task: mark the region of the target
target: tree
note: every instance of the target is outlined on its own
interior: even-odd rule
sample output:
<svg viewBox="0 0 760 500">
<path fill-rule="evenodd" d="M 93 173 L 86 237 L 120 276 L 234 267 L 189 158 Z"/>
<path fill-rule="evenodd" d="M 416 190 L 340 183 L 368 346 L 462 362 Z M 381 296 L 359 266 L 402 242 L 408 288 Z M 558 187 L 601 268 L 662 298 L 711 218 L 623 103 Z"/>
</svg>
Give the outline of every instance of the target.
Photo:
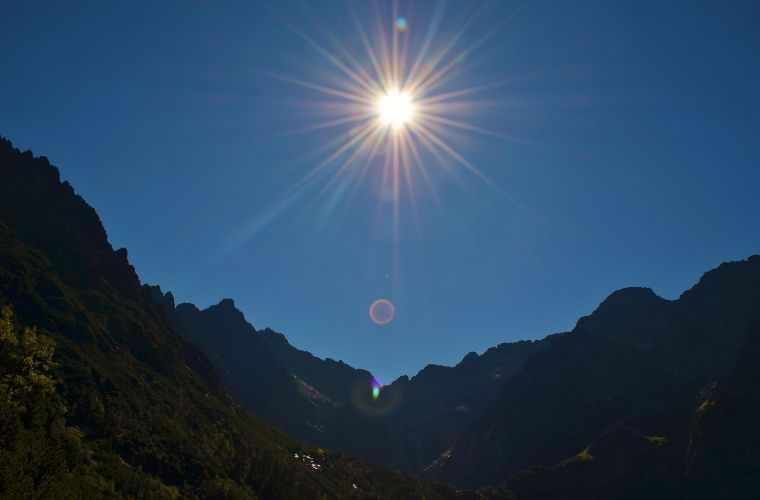
<svg viewBox="0 0 760 500">
<path fill-rule="evenodd" d="M 50 338 L 39 333 L 36 327 L 24 327 L 19 336 L 15 323 L 13 311 L 9 306 L 5 305 L 0 308 L 0 359 L 3 363 L 0 367 L 0 391 L 8 403 L 20 405 L 23 411 L 23 401 L 32 393 L 51 394 L 55 391 L 55 381 L 51 373 L 55 366 L 53 359 L 54 345 Z"/>
</svg>

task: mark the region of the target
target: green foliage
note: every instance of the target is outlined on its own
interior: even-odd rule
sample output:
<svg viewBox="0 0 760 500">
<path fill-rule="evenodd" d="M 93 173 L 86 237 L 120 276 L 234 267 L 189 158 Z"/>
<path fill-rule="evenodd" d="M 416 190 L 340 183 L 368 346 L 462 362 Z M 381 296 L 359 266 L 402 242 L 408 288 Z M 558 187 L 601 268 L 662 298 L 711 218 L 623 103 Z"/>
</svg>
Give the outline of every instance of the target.
<svg viewBox="0 0 760 500">
<path fill-rule="evenodd" d="M 0 310 L 0 344 L 2 351 L 2 366 L 0 370 L 0 390 L 5 396 L 8 403 L 20 405 L 29 395 L 38 391 L 43 394 L 53 394 L 55 387 L 55 381 L 50 374 L 55 365 L 53 361 L 54 343 L 49 337 L 39 334 L 36 327 L 24 327 L 20 336 L 15 329 L 13 312 L 10 306 L 4 305 Z"/>
<path fill-rule="evenodd" d="M 59 494 L 59 488 L 69 482 L 71 466 L 77 459 L 79 448 L 79 436 L 65 427 L 62 417 L 62 405 L 60 399 L 54 394 L 56 381 L 53 376 L 53 343 L 49 338 L 38 333 L 36 328 L 25 327 L 19 332 L 15 325 L 13 311 L 8 305 L 0 307 L 0 349 L 2 360 L 0 367 L 0 429 L 2 433 L 0 452 L 0 493 L 9 498 L 64 498 L 68 496 Z"/>
<path fill-rule="evenodd" d="M 12 307 L 5 305 L 0 308 L 0 354 L 2 361 L 0 368 L 0 498 L 62 499 L 75 498 L 121 498 L 124 491 L 134 498 L 177 498 L 179 494 L 155 479 L 94 448 L 80 428 L 66 424 L 66 405 L 55 389 L 59 381 L 54 371 L 57 364 L 53 361 L 54 344 L 51 338 L 42 334 L 34 327 L 16 328 Z M 113 478 L 118 478 L 128 484 L 119 485 Z"/>
</svg>

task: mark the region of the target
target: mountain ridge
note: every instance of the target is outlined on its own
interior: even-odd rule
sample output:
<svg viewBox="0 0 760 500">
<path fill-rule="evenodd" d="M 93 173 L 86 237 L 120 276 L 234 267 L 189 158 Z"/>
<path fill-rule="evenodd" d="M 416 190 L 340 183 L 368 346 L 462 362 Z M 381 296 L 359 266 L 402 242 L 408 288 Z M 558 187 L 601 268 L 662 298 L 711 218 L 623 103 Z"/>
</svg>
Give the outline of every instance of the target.
<svg viewBox="0 0 760 500">
<path fill-rule="evenodd" d="M 757 394 L 760 303 L 760 256 L 724 264 L 710 271 L 676 300 L 669 301 L 642 287 L 617 290 L 571 330 L 538 340 L 499 344 L 479 354 L 469 352 L 454 366 L 428 365 L 412 377 L 400 377 L 373 398 L 369 372 L 294 348 L 281 333 L 255 329 L 229 298 L 202 310 L 190 304 L 175 304 L 173 294 L 142 284 L 124 249 L 113 250 L 98 216 L 46 160 L 17 150 L 5 139 L 0 140 L 0 294 L 4 323 L 0 342 L 13 342 L 12 330 L 35 327 L 41 352 L 53 347 L 55 394 L 18 401 L 0 398 L 3 447 L 0 451 L 0 493 L 41 494 L 50 499 L 87 496 L 145 498 L 420 498 L 510 499 L 667 497 L 732 494 L 737 498 L 753 498 L 760 489 Z M 328 448 L 342 449 L 393 469 L 423 471 L 422 477 L 480 488 L 466 491 L 439 484 L 422 483 L 399 472 L 382 470 Z M 308 444 L 283 434 L 274 427 L 288 426 L 307 435 Z M 1 372 L 0 393 L 9 394 L 5 383 L 26 375 Z M 240 405 L 256 407 L 255 417 Z M 11 305 L 16 319 L 7 320 Z"/>
<path fill-rule="evenodd" d="M 760 256 L 754 255 L 744 260 L 724 264 L 707 273 L 675 301 L 664 300 L 643 288 L 630 288 L 613 294 L 590 315 L 580 319 L 573 331 L 550 338 L 550 347 L 531 356 L 522 371 L 505 383 L 499 396 L 480 418 L 469 425 L 445 456 L 427 468 L 423 477 L 453 482 L 461 486 L 496 484 L 529 465 L 551 464 L 575 453 L 605 429 L 623 425 L 633 426 L 648 434 L 667 435 L 685 446 L 687 424 L 699 390 L 715 379 L 730 361 L 749 323 L 760 314 Z"/>
<path fill-rule="evenodd" d="M 14 323 L 36 328 L 54 347 L 53 356 L 56 385 L 54 396 L 39 395 L 26 406 L 0 400 L 0 421 L 5 442 L 34 445 L 3 447 L 0 465 L 0 495 L 18 492 L 19 485 L 25 485 L 20 494 L 53 498 L 336 498 L 459 497 L 451 488 L 423 484 L 399 473 L 380 470 L 343 454 L 311 446 L 285 435 L 229 398 L 207 356 L 176 333 L 166 320 L 166 305 L 174 301 L 165 296 L 164 305 L 155 304 L 155 296 L 142 287 L 124 249 L 114 250 L 96 212 L 66 183 L 62 183 L 57 169 L 29 152 L 20 152 L 6 139 L 0 138 L 0 285 L 0 307 L 14 310 Z M 4 373 L 0 386 L 9 378 L 24 379 L 24 373 Z M 4 336 L 1 342 L 12 342 L 12 336 Z"/>
<path fill-rule="evenodd" d="M 651 424 L 674 412 L 682 414 L 700 384 L 709 382 L 706 372 L 714 376 L 732 356 L 731 342 L 718 335 L 711 344 L 704 328 L 693 330 L 694 323 L 715 321 L 708 309 L 698 307 L 701 301 L 715 302 L 715 296 L 745 297 L 746 288 L 756 289 L 760 279 L 756 269 L 760 256 L 751 256 L 744 260 L 726 263 L 704 273 L 696 283 L 674 300 L 663 299 L 648 287 L 628 287 L 614 291 L 590 314 L 580 318 L 570 332 L 549 335 L 543 339 L 503 343 L 485 350 L 482 354 L 469 352 L 455 366 L 427 365 L 412 377 L 402 376 L 385 386 L 403 395 L 402 410 L 397 410 L 391 415 L 373 418 L 385 425 L 371 427 L 389 442 L 395 442 L 401 454 L 386 450 L 382 456 L 370 450 L 355 447 L 360 437 L 345 438 L 346 428 L 339 429 L 344 442 L 324 436 L 331 422 L 309 417 L 309 433 L 290 427 L 288 432 L 310 441 L 341 449 L 371 462 L 413 473 L 423 472 L 423 477 L 450 481 L 453 477 L 430 472 L 443 463 L 436 457 L 448 448 L 447 441 L 457 439 L 498 398 L 501 383 L 520 372 L 533 355 L 582 335 L 598 350 L 614 357 L 620 349 L 626 350 L 632 371 L 640 362 L 650 367 L 652 379 L 668 390 L 659 396 L 661 401 L 638 415 Z M 330 408 L 348 412 L 350 403 L 345 396 L 320 390 L 320 383 L 313 383 L 313 374 L 332 362 L 343 367 L 347 372 L 367 381 L 372 374 L 341 362 L 316 357 L 291 345 L 285 336 L 268 328 L 259 332 L 251 327 L 254 333 L 266 333 L 263 343 L 268 347 L 279 346 L 275 358 L 290 358 L 282 366 L 298 380 L 331 402 Z M 589 442 L 606 427 L 600 424 L 573 445 L 551 454 L 545 463 L 561 460 Z M 701 352 L 679 349 L 684 335 L 697 332 Z M 757 307 L 756 298 L 745 301 L 739 309 Z M 514 363 L 507 358 L 509 350 L 520 350 Z M 488 483 L 478 480 L 461 484 L 471 488 Z M 666 364 L 672 361 L 680 365 L 679 372 L 672 372 Z M 311 370 L 297 369 L 305 358 L 311 366 Z M 525 461 L 511 471 L 542 461 L 537 455 L 538 462 Z M 481 381 L 475 382 L 462 376 L 469 371 L 480 372 L 467 375 Z M 736 339 L 740 326 L 734 324 L 732 338 Z M 351 385 L 340 374 L 340 387 Z M 726 275 L 738 274 L 742 279 L 726 279 Z M 367 415 L 353 414 L 351 418 L 362 419 Z M 506 480 L 506 473 L 496 482 Z M 705 297 L 706 289 L 714 290 Z"/>
</svg>

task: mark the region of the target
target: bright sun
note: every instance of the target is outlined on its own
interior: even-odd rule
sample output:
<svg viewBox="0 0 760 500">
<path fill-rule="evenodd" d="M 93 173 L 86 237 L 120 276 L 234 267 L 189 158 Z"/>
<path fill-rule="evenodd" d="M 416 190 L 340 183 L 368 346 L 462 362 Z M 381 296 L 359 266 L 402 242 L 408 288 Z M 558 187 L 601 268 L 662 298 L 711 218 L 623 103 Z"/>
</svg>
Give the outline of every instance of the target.
<svg viewBox="0 0 760 500">
<path fill-rule="evenodd" d="M 382 123 L 391 125 L 395 128 L 399 127 L 409 122 L 412 118 L 414 111 L 414 107 L 411 98 L 408 94 L 393 90 L 380 97 L 377 104 L 377 110 Z"/>
</svg>

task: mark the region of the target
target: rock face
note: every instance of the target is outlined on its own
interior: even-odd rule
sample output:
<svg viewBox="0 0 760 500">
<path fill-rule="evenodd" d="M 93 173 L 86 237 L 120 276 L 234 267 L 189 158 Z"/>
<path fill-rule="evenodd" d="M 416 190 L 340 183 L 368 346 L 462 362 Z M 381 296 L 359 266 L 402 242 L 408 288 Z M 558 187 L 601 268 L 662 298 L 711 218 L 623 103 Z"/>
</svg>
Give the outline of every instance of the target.
<svg viewBox="0 0 760 500">
<path fill-rule="evenodd" d="M 240 407 L 228 397 L 207 357 L 177 334 L 165 318 L 173 308 L 173 298 L 142 287 L 124 249 L 114 251 L 96 214 L 66 183 L 61 183 L 57 169 L 29 152 L 21 153 L 0 137 L 0 304 L 5 318 L 12 307 L 19 325 L 37 327 L 40 335 L 54 343 L 53 353 L 55 388 L 50 392 L 38 392 L 23 405 L 8 399 L 7 380 L 26 382 L 25 372 L 2 374 L 0 387 L 0 498 L 393 498 L 414 497 L 447 498 L 455 495 L 452 489 L 424 485 L 398 473 L 382 471 L 341 454 L 318 449 L 288 437 Z M 232 302 L 222 302 L 213 313 L 216 321 L 234 309 Z M 5 320 L 2 353 L 14 325 Z M 27 346 L 39 352 L 45 351 L 44 346 Z M 34 365 L 30 357 L 18 366 Z"/>
<path fill-rule="evenodd" d="M 457 439 L 449 450 L 425 470 L 424 477 L 451 482 L 461 486 L 498 484 L 527 466 L 555 463 L 576 453 L 603 431 L 628 425 L 650 435 L 663 435 L 682 446 L 686 444 L 688 423 L 698 402 L 698 391 L 719 376 L 734 354 L 736 347 L 751 321 L 760 315 L 760 257 L 754 256 L 745 261 L 725 264 L 705 274 L 698 284 L 673 302 L 656 297 L 649 289 L 625 289 L 614 293 L 591 315 L 580 320 L 573 332 L 549 337 L 549 346 L 531 356 L 522 370 L 504 382 L 499 395 Z"/>
<path fill-rule="evenodd" d="M 722 376 L 711 397 L 700 406 L 688 450 L 686 476 L 690 498 L 721 498 L 744 499 L 757 498 L 760 491 L 760 320 L 752 324 L 739 350 L 735 360 Z"/>
<path fill-rule="evenodd" d="M 178 332 L 207 355 L 219 374 L 223 384 L 233 398 L 283 431 L 310 442 L 341 450 L 380 466 L 416 473 L 446 449 L 466 426 L 497 393 L 502 381 L 519 370 L 529 353 L 540 350 L 543 343 L 529 341 L 499 345 L 480 356 L 472 352 L 456 367 L 428 366 L 412 379 L 403 377 L 384 387 L 377 402 L 371 398 L 372 374 L 331 359 L 322 360 L 289 344 L 284 336 L 269 329 L 256 330 L 228 298 L 202 311 L 189 303 L 173 307 L 170 294 L 163 295 L 158 287 L 147 287 L 156 303 L 163 307 L 169 320 Z"/>
<path fill-rule="evenodd" d="M 672 481 L 680 475 L 692 414 L 704 398 L 699 392 L 718 377 L 733 356 L 745 328 L 760 312 L 760 256 L 744 261 L 724 264 L 704 275 L 700 282 L 673 302 L 661 298 L 648 288 L 628 288 L 613 293 L 590 315 L 580 319 L 572 332 L 548 336 L 543 341 L 502 344 L 479 355 L 470 352 L 456 367 L 428 366 L 413 378 L 401 377 L 386 388 L 398 397 L 392 412 L 373 413 L 352 398 L 350 387 L 363 387 L 367 395 L 371 374 L 332 360 L 322 360 L 291 346 L 283 336 L 270 330 L 256 331 L 227 300 L 202 312 L 185 303 L 168 314 L 177 329 L 207 353 L 233 396 L 256 413 L 297 437 L 350 453 L 376 464 L 467 487 L 498 484 L 527 467 L 563 463 L 608 431 L 623 427 L 634 429 L 643 436 L 664 436 L 670 459 L 658 458 Z M 636 451 L 621 449 L 620 454 Z"/>
<path fill-rule="evenodd" d="M 509 479 L 505 484 L 495 488 L 484 488 L 482 492 L 510 492 L 516 499 L 547 500 L 560 498 L 571 500 L 587 500 L 661 498 L 680 498 L 678 477 L 671 472 L 678 469 L 682 458 L 678 448 L 664 437 L 646 436 L 632 429 L 622 428 L 604 432 L 586 448 L 576 455 L 553 466 L 540 466 L 529 468 Z"/>
<path fill-rule="evenodd" d="M 142 286 L 123 249 L 113 250 L 95 211 L 82 200 L 45 159 L 15 150 L 7 140 L 0 140 L 0 306 L 12 306 L 18 326 L 5 320 L 1 342 L 8 342 L 8 332 L 22 326 L 37 326 L 41 337 L 54 341 L 55 392 L 36 394 L 21 405 L 10 399 L 9 383 L 29 382 L 3 364 L 0 394 L 0 496 L 171 498 L 450 498 L 473 499 L 760 498 L 760 257 L 724 264 L 704 275 L 700 282 L 675 301 L 663 300 L 646 288 L 629 288 L 615 292 L 570 332 L 552 335 L 541 341 L 501 344 L 480 355 L 471 352 L 455 367 L 428 366 L 413 378 L 403 377 L 383 388 L 377 400 L 370 395 L 371 374 L 338 361 L 319 359 L 290 345 L 281 333 L 255 329 L 228 298 L 205 310 L 176 302 L 157 287 Z M 458 492 L 448 486 L 423 484 L 399 473 L 380 470 L 353 458 L 294 440 L 240 407 L 240 403 L 286 432 L 319 445 L 339 449 L 382 465 L 465 486 L 481 486 L 477 491 Z"/>
<path fill-rule="evenodd" d="M 386 388 L 398 398 L 389 413 L 366 411 L 371 401 L 357 403 L 350 390 L 359 386 L 368 394 L 371 374 L 332 360 L 322 360 L 291 346 L 283 336 L 270 330 L 256 331 L 227 300 L 202 312 L 185 303 L 167 313 L 178 331 L 208 354 L 229 391 L 238 401 L 285 431 L 308 441 L 345 451 L 374 463 L 467 488 L 500 483 L 528 466 L 556 464 L 575 454 L 608 430 L 628 426 L 647 436 L 663 436 L 683 454 L 694 409 L 701 403 L 700 390 L 716 379 L 732 358 L 744 330 L 760 312 L 760 256 L 744 261 L 724 264 L 705 274 L 697 285 L 672 302 L 661 298 L 648 288 L 628 288 L 614 292 L 590 315 L 579 320 L 572 332 L 552 335 L 541 341 L 502 344 L 479 355 L 470 352 L 456 367 L 428 366 L 413 378 L 401 377 Z"/>
</svg>

